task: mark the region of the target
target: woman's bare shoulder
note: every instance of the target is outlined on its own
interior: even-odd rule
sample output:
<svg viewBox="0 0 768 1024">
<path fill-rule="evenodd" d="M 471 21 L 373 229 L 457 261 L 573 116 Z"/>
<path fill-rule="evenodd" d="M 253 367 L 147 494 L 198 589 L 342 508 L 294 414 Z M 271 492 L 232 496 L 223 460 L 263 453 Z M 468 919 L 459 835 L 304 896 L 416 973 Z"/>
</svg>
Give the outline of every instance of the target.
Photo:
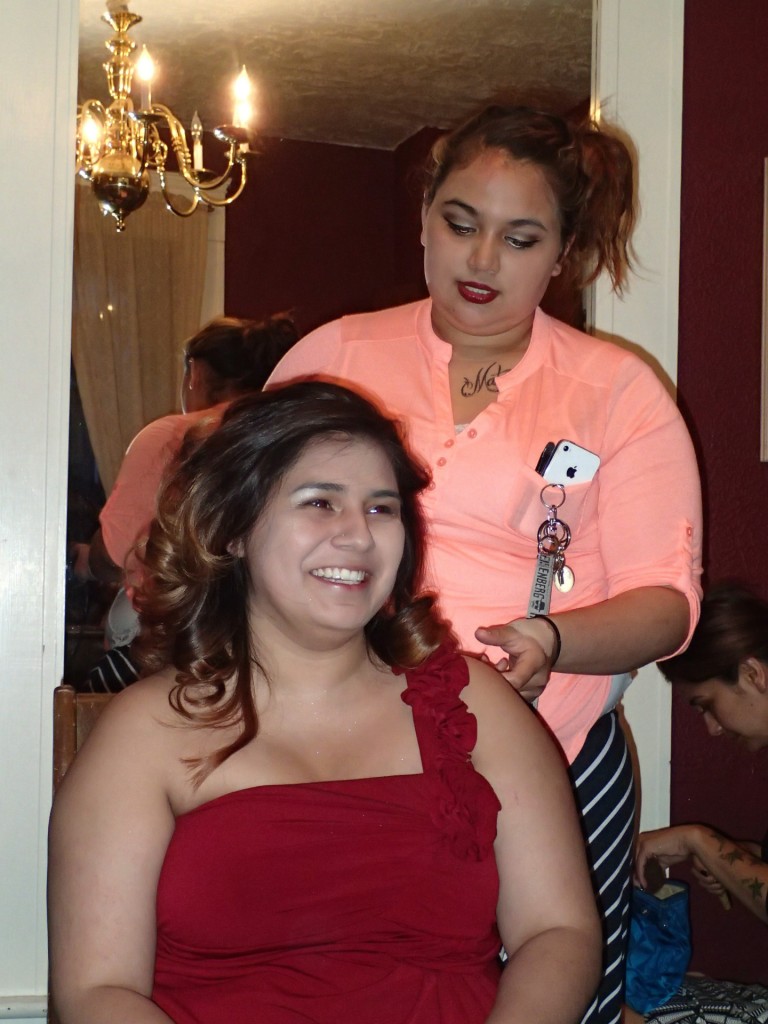
<svg viewBox="0 0 768 1024">
<path fill-rule="evenodd" d="M 521 764 L 536 765 L 561 762 L 561 757 L 551 736 L 533 709 L 514 689 L 494 667 L 478 658 L 466 657 L 469 673 L 469 683 L 462 692 L 462 698 L 477 721 L 477 741 L 473 757 L 474 765 L 485 774 L 519 768 Z"/>
<path fill-rule="evenodd" d="M 178 717 L 177 713 L 173 711 L 170 701 L 170 696 L 176 684 L 176 671 L 172 668 L 167 668 L 158 673 L 135 682 L 113 696 L 107 703 L 98 720 L 99 724 L 103 723 L 128 725 L 135 720 L 139 721 L 148 716 L 154 719 L 165 722 Z"/>
<path fill-rule="evenodd" d="M 461 696 L 471 711 L 476 714 L 496 709 L 505 714 L 515 714 L 528 711 L 526 703 L 500 673 L 489 663 L 473 655 L 462 655 L 468 667 L 469 681 Z"/>
<path fill-rule="evenodd" d="M 173 757 L 179 742 L 175 737 L 183 730 L 172 727 L 182 725 L 184 720 L 173 708 L 169 699 L 175 684 L 175 671 L 169 669 L 132 684 L 109 700 L 100 714 L 92 730 L 79 751 L 76 761 L 81 767 L 85 762 L 132 763 L 138 768 L 140 763 L 157 762 L 169 754 Z"/>
</svg>

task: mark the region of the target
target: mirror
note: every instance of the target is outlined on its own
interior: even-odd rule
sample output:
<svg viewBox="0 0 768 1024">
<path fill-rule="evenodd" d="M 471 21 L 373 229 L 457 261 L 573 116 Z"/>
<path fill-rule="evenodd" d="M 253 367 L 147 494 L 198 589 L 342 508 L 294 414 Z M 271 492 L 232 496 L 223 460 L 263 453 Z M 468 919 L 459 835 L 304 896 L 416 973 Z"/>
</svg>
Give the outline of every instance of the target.
<svg viewBox="0 0 768 1024">
<path fill-rule="evenodd" d="M 302 333 L 340 314 L 410 301 L 423 293 L 419 231 L 420 190 L 413 179 L 439 129 L 451 126 L 473 110 L 494 99 L 523 102 L 564 112 L 589 100 L 593 0 L 325 0 L 219 0 L 214 10 L 199 0 L 179 0 L 172 5 L 132 0 L 130 9 L 145 19 L 130 32 L 138 50 L 146 43 L 158 68 L 152 100 L 168 105 L 188 128 L 195 110 L 204 124 L 206 148 L 213 127 L 231 118 L 232 99 L 228 92 L 234 74 L 245 64 L 258 89 L 256 128 L 260 139 L 246 191 L 226 213 L 226 277 L 222 307 L 229 315 L 258 318 L 285 309 L 293 310 Z M 103 0 L 81 0 L 79 97 L 106 100 L 105 43 L 111 32 L 101 19 Z M 87 542 L 96 524 L 97 488 L 78 523 L 74 510 L 82 504 L 83 480 L 95 481 L 95 461 L 88 455 L 87 430 L 74 393 L 69 540 Z M 68 607 L 68 662 L 65 678 L 100 650 L 99 606 L 91 589 L 84 596 L 73 582 Z M 141 208 L 128 221 L 124 236 L 128 240 L 147 210 Z M 113 388 L 109 401 L 120 401 L 120 388 Z M 177 352 L 186 334 L 173 341 Z"/>
</svg>

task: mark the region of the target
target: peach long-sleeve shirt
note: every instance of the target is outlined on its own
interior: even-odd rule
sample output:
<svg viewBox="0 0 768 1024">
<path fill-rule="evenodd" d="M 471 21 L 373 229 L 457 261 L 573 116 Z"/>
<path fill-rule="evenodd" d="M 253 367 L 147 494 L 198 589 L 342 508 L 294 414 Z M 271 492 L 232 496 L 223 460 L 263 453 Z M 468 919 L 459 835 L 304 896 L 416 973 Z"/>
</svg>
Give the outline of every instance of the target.
<svg viewBox="0 0 768 1024">
<path fill-rule="evenodd" d="M 202 420 L 219 418 L 227 402 L 216 406 L 186 414 L 172 414 L 152 421 L 139 432 L 128 447 L 113 488 L 99 516 L 100 525 L 106 550 L 115 564 L 124 569 L 128 566 L 133 549 L 139 539 L 146 536 L 155 514 L 158 494 L 164 473 L 179 450 L 187 431 Z"/>
<path fill-rule="evenodd" d="M 430 468 L 434 480 L 422 498 L 429 525 L 428 586 L 437 592 L 440 608 L 468 652 L 485 651 L 474 635 L 476 629 L 526 615 L 537 553 L 537 532 L 547 513 L 540 499 L 543 481 L 534 468 L 546 442 L 568 439 L 598 454 L 602 462 L 593 480 L 568 487 L 560 515 L 573 532 L 566 559 L 576 578 L 571 593 L 552 592 L 551 613 L 587 606 L 635 588 L 667 585 L 685 594 L 690 606 L 690 634 L 698 618 L 701 566 L 701 506 L 699 476 L 689 436 L 675 404 L 651 369 L 633 354 L 571 328 L 537 311 L 527 353 L 513 369 L 497 378 L 498 398 L 459 433 L 455 429 L 448 376 L 452 347 L 436 336 L 431 325 L 431 299 L 409 305 L 340 319 L 307 335 L 282 359 L 267 386 L 306 376 L 318 376 L 355 387 L 404 424 L 407 443 Z M 575 757 L 592 725 L 604 710 L 611 677 L 554 673 L 538 701 L 538 710 L 556 734 L 569 760 Z M 495 661 L 502 653 L 493 648 L 488 655 Z"/>
</svg>

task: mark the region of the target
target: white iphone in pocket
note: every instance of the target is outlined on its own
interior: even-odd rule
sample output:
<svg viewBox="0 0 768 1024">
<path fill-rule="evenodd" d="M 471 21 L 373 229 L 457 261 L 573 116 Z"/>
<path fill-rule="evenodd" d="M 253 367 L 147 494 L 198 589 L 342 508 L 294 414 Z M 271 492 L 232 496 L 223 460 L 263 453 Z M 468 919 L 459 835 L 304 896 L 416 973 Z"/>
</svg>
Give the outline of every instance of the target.
<svg viewBox="0 0 768 1024">
<path fill-rule="evenodd" d="M 584 483 L 592 480 L 600 464 L 600 459 L 598 455 L 569 440 L 563 439 L 558 442 L 547 463 L 541 471 L 544 480 L 550 483 L 562 485 L 566 487 L 570 484 Z"/>
</svg>

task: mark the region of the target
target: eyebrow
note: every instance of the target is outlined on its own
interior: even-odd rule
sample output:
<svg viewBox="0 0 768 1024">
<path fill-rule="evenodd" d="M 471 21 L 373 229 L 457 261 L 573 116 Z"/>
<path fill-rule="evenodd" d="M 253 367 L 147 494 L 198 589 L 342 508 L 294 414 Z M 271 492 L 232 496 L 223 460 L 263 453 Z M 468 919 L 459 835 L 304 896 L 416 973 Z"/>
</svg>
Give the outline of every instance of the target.
<svg viewBox="0 0 768 1024">
<path fill-rule="evenodd" d="M 508 221 L 507 224 L 512 227 L 536 227 L 546 231 L 548 230 L 544 224 L 538 220 L 533 218 L 516 218 Z M 478 211 L 469 204 L 459 199 L 454 198 L 445 200 L 442 205 L 445 207 L 451 205 L 459 207 L 469 215 L 475 217 L 479 216 Z"/>
<path fill-rule="evenodd" d="M 338 483 L 318 481 L 308 481 L 297 486 L 291 493 L 295 494 L 305 490 L 317 490 L 330 491 L 334 493 L 342 493 L 346 491 L 346 487 Z M 386 489 L 378 489 L 371 492 L 369 497 L 376 498 L 380 498 L 384 497 L 391 498 L 401 501 L 402 499 L 400 492 L 396 490 Z"/>
</svg>

